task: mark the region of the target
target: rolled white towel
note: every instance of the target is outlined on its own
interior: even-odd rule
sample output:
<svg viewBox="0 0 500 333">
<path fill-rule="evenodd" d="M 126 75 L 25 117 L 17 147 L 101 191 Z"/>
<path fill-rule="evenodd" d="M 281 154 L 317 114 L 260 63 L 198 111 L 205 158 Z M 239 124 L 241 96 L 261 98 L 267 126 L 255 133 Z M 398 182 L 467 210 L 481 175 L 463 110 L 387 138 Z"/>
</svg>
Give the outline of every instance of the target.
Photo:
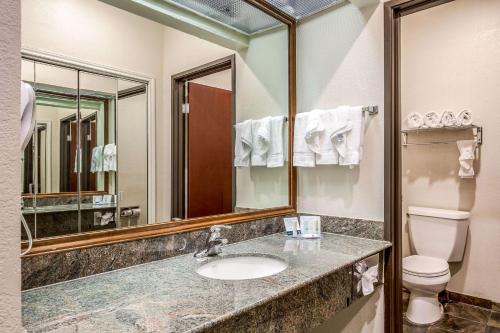
<svg viewBox="0 0 500 333">
<path fill-rule="evenodd" d="M 472 113 L 470 111 L 466 110 L 460 112 L 456 118 L 457 118 L 457 125 L 460 126 L 468 126 L 472 125 L 473 121 Z"/>
<path fill-rule="evenodd" d="M 457 120 L 453 112 L 449 111 L 444 111 L 441 117 L 441 124 L 445 127 L 452 127 L 457 126 Z"/>
<path fill-rule="evenodd" d="M 438 128 L 442 127 L 441 122 L 441 116 L 436 112 L 433 111 L 425 113 L 423 121 L 424 121 L 424 127 L 429 128 Z"/>
<path fill-rule="evenodd" d="M 422 116 L 420 113 L 416 112 L 411 112 L 413 113 L 408 114 L 407 119 L 407 124 L 409 129 L 416 129 L 420 128 L 424 125 L 424 121 Z"/>
</svg>

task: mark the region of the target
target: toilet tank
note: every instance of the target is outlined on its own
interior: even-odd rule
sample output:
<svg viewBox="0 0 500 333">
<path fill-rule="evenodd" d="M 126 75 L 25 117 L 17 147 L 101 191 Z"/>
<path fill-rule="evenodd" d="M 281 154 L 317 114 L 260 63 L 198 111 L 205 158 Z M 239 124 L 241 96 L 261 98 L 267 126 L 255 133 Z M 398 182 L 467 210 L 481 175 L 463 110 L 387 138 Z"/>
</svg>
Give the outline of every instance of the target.
<svg viewBox="0 0 500 333">
<path fill-rule="evenodd" d="M 470 213 L 465 211 L 458 211 L 421 207 L 410 206 L 408 209 L 408 220 L 410 236 L 411 241 L 418 255 L 422 255 L 439 258 L 452 262 L 457 262 L 462 261 L 465 247 L 469 223 Z"/>
</svg>

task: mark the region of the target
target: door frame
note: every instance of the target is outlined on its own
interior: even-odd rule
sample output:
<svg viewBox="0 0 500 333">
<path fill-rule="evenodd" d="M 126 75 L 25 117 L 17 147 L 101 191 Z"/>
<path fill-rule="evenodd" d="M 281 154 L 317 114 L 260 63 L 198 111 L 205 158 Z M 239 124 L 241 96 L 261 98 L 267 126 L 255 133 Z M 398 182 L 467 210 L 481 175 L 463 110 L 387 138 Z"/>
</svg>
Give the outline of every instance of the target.
<svg viewBox="0 0 500 333">
<path fill-rule="evenodd" d="M 185 180 L 188 165 L 185 148 L 186 147 L 185 116 L 183 112 L 184 96 L 184 86 L 186 82 L 212 74 L 226 70 L 231 70 L 231 85 L 232 93 L 231 97 L 232 117 L 232 124 L 235 125 L 236 99 L 236 56 L 234 54 L 193 68 L 174 75 L 171 78 L 172 118 L 172 162 L 171 210 L 172 220 L 181 219 L 186 219 L 186 185 Z M 233 186 L 232 200 L 233 210 L 236 203 L 236 171 L 233 165 L 232 170 L 232 188 Z M 232 159 L 234 159 L 234 146 L 232 149 Z M 234 131 L 232 131 L 232 142 L 234 142 Z"/>
<path fill-rule="evenodd" d="M 402 204 L 401 200 L 402 192 L 401 178 L 402 174 L 401 159 L 401 126 L 400 83 L 401 40 L 400 31 L 401 17 L 450 2 L 455 0 L 394 0 L 384 3 L 384 82 L 385 98 L 384 102 L 385 134 L 384 138 L 385 144 L 385 178 L 384 201 L 385 239 L 392 243 L 391 251 L 386 251 L 385 258 L 386 268 L 384 274 L 384 295 L 385 313 L 384 320 L 386 333 L 394 333 L 403 332 L 402 272 Z"/>
</svg>

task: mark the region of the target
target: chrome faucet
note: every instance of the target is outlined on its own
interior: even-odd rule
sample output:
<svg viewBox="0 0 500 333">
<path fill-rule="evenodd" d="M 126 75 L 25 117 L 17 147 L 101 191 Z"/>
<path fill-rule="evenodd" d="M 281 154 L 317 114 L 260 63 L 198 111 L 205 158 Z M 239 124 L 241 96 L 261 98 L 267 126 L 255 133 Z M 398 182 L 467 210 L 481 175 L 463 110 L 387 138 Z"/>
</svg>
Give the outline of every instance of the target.
<svg viewBox="0 0 500 333">
<path fill-rule="evenodd" d="M 194 257 L 200 258 L 208 256 L 216 256 L 222 252 L 221 246 L 228 244 L 228 240 L 224 238 L 221 238 L 221 233 L 220 235 L 222 229 L 231 229 L 231 226 L 221 225 L 214 225 L 210 228 L 210 232 L 207 235 L 206 239 L 205 244 L 202 249 L 197 250 L 194 254 Z"/>
</svg>

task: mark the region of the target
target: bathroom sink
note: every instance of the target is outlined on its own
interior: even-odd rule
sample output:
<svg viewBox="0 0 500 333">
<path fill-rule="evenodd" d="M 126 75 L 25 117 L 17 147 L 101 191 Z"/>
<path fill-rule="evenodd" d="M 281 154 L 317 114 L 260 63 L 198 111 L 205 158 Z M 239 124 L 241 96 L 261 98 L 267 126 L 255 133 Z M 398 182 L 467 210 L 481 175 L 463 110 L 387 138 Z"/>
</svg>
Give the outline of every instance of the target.
<svg viewBox="0 0 500 333">
<path fill-rule="evenodd" d="M 265 255 L 239 255 L 237 256 L 228 256 L 220 259 L 216 259 L 205 264 L 198 268 L 196 272 L 201 275 L 209 278 L 223 280 L 239 280 L 256 279 L 277 274 L 287 268 L 287 263 L 278 257 Z"/>
</svg>

